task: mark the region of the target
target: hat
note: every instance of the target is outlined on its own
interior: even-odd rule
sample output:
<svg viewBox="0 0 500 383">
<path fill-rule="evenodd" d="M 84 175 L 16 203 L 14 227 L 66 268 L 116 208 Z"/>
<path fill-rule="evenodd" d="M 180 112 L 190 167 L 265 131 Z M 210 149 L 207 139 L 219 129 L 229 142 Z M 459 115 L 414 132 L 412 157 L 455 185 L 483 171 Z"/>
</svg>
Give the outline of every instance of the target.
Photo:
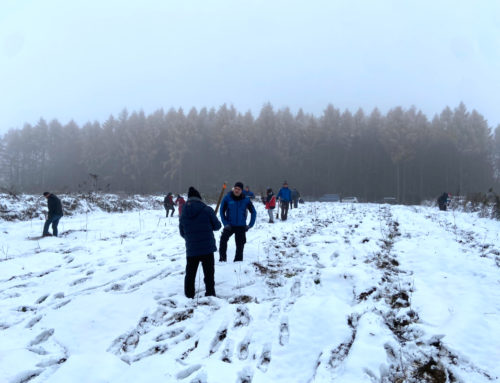
<svg viewBox="0 0 500 383">
<path fill-rule="evenodd" d="M 235 183 L 234 186 L 235 187 L 239 187 L 237 188 L 243 189 L 244 186 L 242 182 L 239 181 Z"/>
<path fill-rule="evenodd" d="M 50 192 L 47 192 L 47 191 L 43 193 L 43 196 L 49 196 L 50 194 Z"/>
<path fill-rule="evenodd" d="M 202 199 L 200 193 L 193 187 L 189 187 L 188 192 L 188 198 L 195 197 L 201 199 Z"/>
<path fill-rule="evenodd" d="M 288 185 L 287 181 L 285 180 L 283 183 L 283 185 Z"/>
</svg>

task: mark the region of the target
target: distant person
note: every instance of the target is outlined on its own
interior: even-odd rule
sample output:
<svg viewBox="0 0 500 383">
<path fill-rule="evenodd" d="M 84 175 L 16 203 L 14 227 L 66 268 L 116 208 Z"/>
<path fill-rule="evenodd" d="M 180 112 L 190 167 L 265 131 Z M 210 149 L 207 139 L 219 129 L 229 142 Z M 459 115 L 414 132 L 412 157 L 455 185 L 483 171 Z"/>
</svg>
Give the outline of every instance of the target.
<svg viewBox="0 0 500 383">
<path fill-rule="evenodd" d="M 274 223 L 273 216 L 273 212 L 275 208 L 276 204 L 276 198 L 271 188 L 267 188 L 267 195 L 264 202 L 265 203 L 265 207 L 268 213 L 269 217 L 269 223 Z"/>
<path fill-rule="evenodd" d="M 489 189 L 485 196 L 485 200 L 484 203 L 487 204 L 494 204 L 496 201 L 496 195 L 494 191 L 493 192 L 493 188 L 489 188 Z"/>
<path fill-rule="evenodd" d="M 293 206 L 294 208 L 298 208 L 299 198 L 300 198 L 300 194 L 295 187 L 291 192 L 291 199 L 293 202 Z"/>
<path fill-rule="evenodd" d="M 58 224 L 60 219 L 62 218 L 63 214 L 62 204 L 60 200 L 56 195 L 49 192 L 44 192 L 43 195 L 47 200 L 48 210 L 48 215 L 44 225 L 43 232 L 42 236 L 44 237 L 53 235 L 57 237 L 58 235 Z M 52 227 L 52 234 L 48 232 L 50 224 Z"/>
<path fill-rule="evenodd" d="M 277 197 L 280 203 L 281 215 L 281 220 L 283 221 L 287 220 L 287 218 L 289 206 L 291 199 L 291 191 L 288 187 L 288 183 L 285 180 L 282 187 L 279 191 Z"/>
<path fill-rule="evenodd" d="M 495 201 L 493 213 L 493 218 L 500 220 L 500 198 L 497 194 L 495 197 Z"/>
<path fill-rule="evenodd" d="M 169 215 L 169 211 L 171 210 L 172 212 L 171 214 L 172 218 L 175 211 L 174 206 L 175 204 L 173 200 L 173 196 L 172 193 L 169 192 L 167 196 L 164 199 L 164 207 L 166 211 L 166 217 L 170 216 Z"/>
<path fill-rule="evenodd" d="M 448 197 L 448 193 L 444 192 L 437 200 L 438 205 L 440 210 L 442 211 L 446 211 L 447 209 Z"/>
<path fill-rule="evenodd" d="M 256 211 L 252 203 L 249 198 L 243 195 L 243 184 L 240 182 L 236 182 L 232 190 L 223 198 L 220 208 L 220 215 L 224 228 L 220 239 L 219 252 L 220 255 L 219 262 L 227 262 L 227 243 L 230 237 L 235 234 L 236 251 L 234 261 L 235 262 L 243 261 L 243 252 L 246 241 L 246 232 L 255 225 L 256 217 Z M 251 212 L 251 220 L 247 226 L 247 211 Z"/>
<path fill-rule="evenodd" d="M 255 198 L 255 194 L 250 190 L 248 184 L 243 191 L 244 196 L 249 197 L 247 198 L 253 199 Z"/>
<path fill-rule="evenodd" d="M 178 207 L 179 217 L 180 219 L 180 215 L 181 217 L 183 207 L 186 202 L 184 198 L 179 194 L 178 193 L 176 200 L 175 199 L 175 203 Z"/>
<path fill-rule="evenodd" d="M 221 229 L 221 224 L 212 208 L 208 206 L 203 202 L 200 194 L 194 187 L 190 187 L 188 191 L 188 199 L 182 210 L 182 214 L 179 221 L 179 227 L 180 235 L 185 239 L 186 247 L 186 271 L 184 285 L 184 291 L 187 298 L 194 298 L 195 294 L 195 280 L 199 264 L 201 261 L 204 275 L 205 290 L 205 296 L 215 296 L 214 267 L 214 253 L 217 249 L 215 239 L 213 232 Z"/>
</svg>

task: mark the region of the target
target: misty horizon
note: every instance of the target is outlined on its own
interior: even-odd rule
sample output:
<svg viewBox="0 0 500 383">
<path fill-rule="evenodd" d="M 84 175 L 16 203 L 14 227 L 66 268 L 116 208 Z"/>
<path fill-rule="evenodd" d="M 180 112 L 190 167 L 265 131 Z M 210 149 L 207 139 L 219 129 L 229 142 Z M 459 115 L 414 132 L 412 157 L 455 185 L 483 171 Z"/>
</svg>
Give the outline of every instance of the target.
<svg viewBox="0 0 500 383">
<path fill-rule="evenodd" d="M 431 118 L 447 106 L 454 107 L 462 102 L 481 113 L 494 129 L 500 122 L 499 98 L 500 28 L 500 3 L 490 0 L 477 5 L 463 1 L 421 2 L 413 4 L 391 1 L 349 3 L 319 0 L 305 4 L 282 1 L 242 3 L 220 0 L 208 3 L 152 0 L 122 3 L 116 0 L 104 3 L 93 0 L 68 2 L 51 0 L 41 3 L 30 0 L 4 1 L 0 6 L 0 81 L 3 91 L 0 97 L 0 136 L 12 128 L 21 128 L 26 123 L 35 124 L 40 117 L 83 124 L 89 121 L 102 121 L 126 108 L 150 113 L 161 108 L 184 109 L 232 105 L 239 110 L 257 112 L 269 101 L 278 109 L 288 107 L 295 112 L 300 108 L 318 117 L 329 103 L 340 109 L 372 111 L 376 107 L 384 114 L 396 105 L 408 109 L 413 105 Z"/>
</svg>

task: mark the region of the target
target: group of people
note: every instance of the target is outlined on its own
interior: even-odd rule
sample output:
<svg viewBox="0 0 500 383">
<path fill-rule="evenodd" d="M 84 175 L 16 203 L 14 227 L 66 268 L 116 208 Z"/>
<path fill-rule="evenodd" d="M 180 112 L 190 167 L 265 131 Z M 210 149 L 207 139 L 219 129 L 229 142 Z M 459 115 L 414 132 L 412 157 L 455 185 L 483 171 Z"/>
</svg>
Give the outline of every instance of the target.
<svg viewBox="0 0 500 383">
<path fill-rule="evenodd" d="M 227 262 L 227 246 L 229 240 L 234 233 L 236 248 L 234 262 L 243 261 L 243 253 L 246 240 L 246 234 L 255 224 L 257 213 L 252 201 L 254 193 L 250 191 L 248 185 L 245 189 L 242 182 L 236 182 L 231 191 L 226 194 L 220 205 L 220 222 L 215 211 L 204 203 L 200 194 L 195 188 L 190 187 L 188 191 L 188 198 L 179 221 L 179 227 L 180 235 L 185 239 L 187 260 L 184 288 L 186 297 L 195 298 L 195 279 L 198 267 L 201 262 L 204 275 L 205 291 L 205 296 L 215 296 L 214 267 L 215 261 L 214 254 L 217 249 L 215 238 L 213 232 L 223 228 L 219 244 L 219 262 Z M 298 191 L 295 195 L 288 187 L 286 180 L 276 196 L 269 187 L 263 201 L 268 212 L 270 223 L 274 222 L 273 212 L 278 201 L 281 211 L 281 219 L 286 221 L 290 203 L 299 198 Z M 246 221 L 250 212 L 250 222 Z"/>
<path fill-rule="evenodd" d="M 171 215 L 170 216 L 173 217 L 175 210 L 174 206 L 177 205 L 178 207 L 179 218 L 181 216 L 183 207 L 186 202 L 184 198 L 179 194 L 177 194 L 177 197 L 175 201 L 173 199 L 173 194 L 169 192 L 165 197 L 164 200 L 164 207 L 166 211 L 166 217 L 169 217 L 169 212 L 171 211 Z"/>
<path fill-rule="evenodd" d="M 187 202 L 179 193 L 175 202 L 171 192 L 163 199 L 167 218 L 171 210 L 173 216 L 175 204 L 179 207 L 179 233 L 185 240 L 187 260 L 184 287 L 186 297 L 195 298 L 195 280 L 199 264 L 201 263 L 204 275 L 205 290 L 205 296 L 215 296 L 214 267 L 214 254 L 217 250 L 214 232 L 223 228 L 219 244 L 219 262 L 227 262 L 227 247 L 229 239 L 234 235 L 236 247 L 234 262 L 243 262 L 243 253 L 246 240 L 246 233 L 254 226 L 257 216 L 256 210 L 252 201 L 255 197 L 254 193 L 250 191 L 248 185 L 245 189 L 242 182 L 236 182 L 231 191 L 226 194 L 220 203 L 220 222 L 215 211 L 203 202 L 201 195 L 193 186 L 188 189 Z M 269 214 L 269 222 L 274 222 L 273 212 L 278 202 L 281 212 L 281 219 L 286 221 L 289 207 L 294 201 L 294 195 L 285 180 L 276 197 L 271 188 L 267 188 L 267 194 L 263 201 Z M 58 235 L 57 227 L 60 219 L 63 215 L 61 200 L 51 193 L 45 191 L 44 195 L 48 203 L 48 217 L 45 223 L 43 231 L 43 236 L 49 236 L 48 228 L 52 225 L 54 237 Z M 246 221 L 250 212 L 250 222 Z"/>
<path fill-rule="evenodd" d="M 186 297 L 195 298 L 195 279 L 198 267 L 201 262 L 204 274 L 205 296 L 215 296 L 214 267 L 214 253 L 217 249 L 213 232 L 223 227 L 219 245 L 219 262 L 227 262 L 227 244 L 231 236 L 235 234 L 236 250 L 234 262 L 239 262 L 243 260 L 243 252 L 246 241 L 246 232 L 254 226 L 257 214 L 250 197 L 244 195 L 242 182 L 236 182 L 230 192 L 224 197 L 220 206 L 220 215 L 222 223 L 218 219 L 214 210 L 203 202 L 200 193 L 191 186 L 188 191 L 188 199 L 179 220 L 179 227 L 180 235 L 185 239 L 187 260 L 184 288 Z M 247 222 L 248 211 L 251 216 L 249 224 Z"/>
<path fill-rule="evenodd" d="M 297 208 L 300 196 L 299 192 L 295 189 L 289 189 L 287 181 L 284 182 L 277 195 L 275 196 L 272 189 L 268 188 L 266 192 L 266 197 L 262 198 L 269 215 L 269 223 L 274 223 L 273 212 L 278 202 L 278 206 L 281 213 L 280 217 L 283 221 L 287 220 L 288 216 L 288 211 L 293 208 Z M 276 217 L 277 219 L 279 214 L 277 214 Z"/>
</svg>

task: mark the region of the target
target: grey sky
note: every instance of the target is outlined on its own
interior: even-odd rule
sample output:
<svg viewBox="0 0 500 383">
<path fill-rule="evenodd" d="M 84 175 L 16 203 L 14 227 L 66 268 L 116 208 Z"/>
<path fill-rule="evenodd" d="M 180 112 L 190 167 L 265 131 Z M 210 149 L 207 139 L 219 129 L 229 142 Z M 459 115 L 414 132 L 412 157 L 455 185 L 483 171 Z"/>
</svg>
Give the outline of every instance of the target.
<svg viewBox="0 0 500 383">
<path fill-rule="evenodd" d="M 473 1 L 449 0 L 418 1 L 250 0 L 143 0 L 139 1 L 107 0 L 1 0 L 0 8 L 0 134 L 29 122 L 35 124 L 41 116 L 48 120 L 56 118 L 65 123 L 72 119 L 79 123 L 97 120 L 102 122 L 111 114 L 117 115 L 124 107 L 149 113 L 159 108 L 218 107 L 224 103 L 232 104 L 240 111 L 252 110 L 256 115 L 265 102 L 271 102 L 275 108 L 289 106 L 294 112 L 300 107 L 319 116 L 329 102 L 337 107 L 354 111 L 361 106 L 367 113 L 377 106 L 385 113 L 390 107 L 415 105 L 430 117 L 447 106 L 456 107 L 460 101 L 483 114 L 493 128 L 500 122 L 500 0 Z"/>
</svg>

